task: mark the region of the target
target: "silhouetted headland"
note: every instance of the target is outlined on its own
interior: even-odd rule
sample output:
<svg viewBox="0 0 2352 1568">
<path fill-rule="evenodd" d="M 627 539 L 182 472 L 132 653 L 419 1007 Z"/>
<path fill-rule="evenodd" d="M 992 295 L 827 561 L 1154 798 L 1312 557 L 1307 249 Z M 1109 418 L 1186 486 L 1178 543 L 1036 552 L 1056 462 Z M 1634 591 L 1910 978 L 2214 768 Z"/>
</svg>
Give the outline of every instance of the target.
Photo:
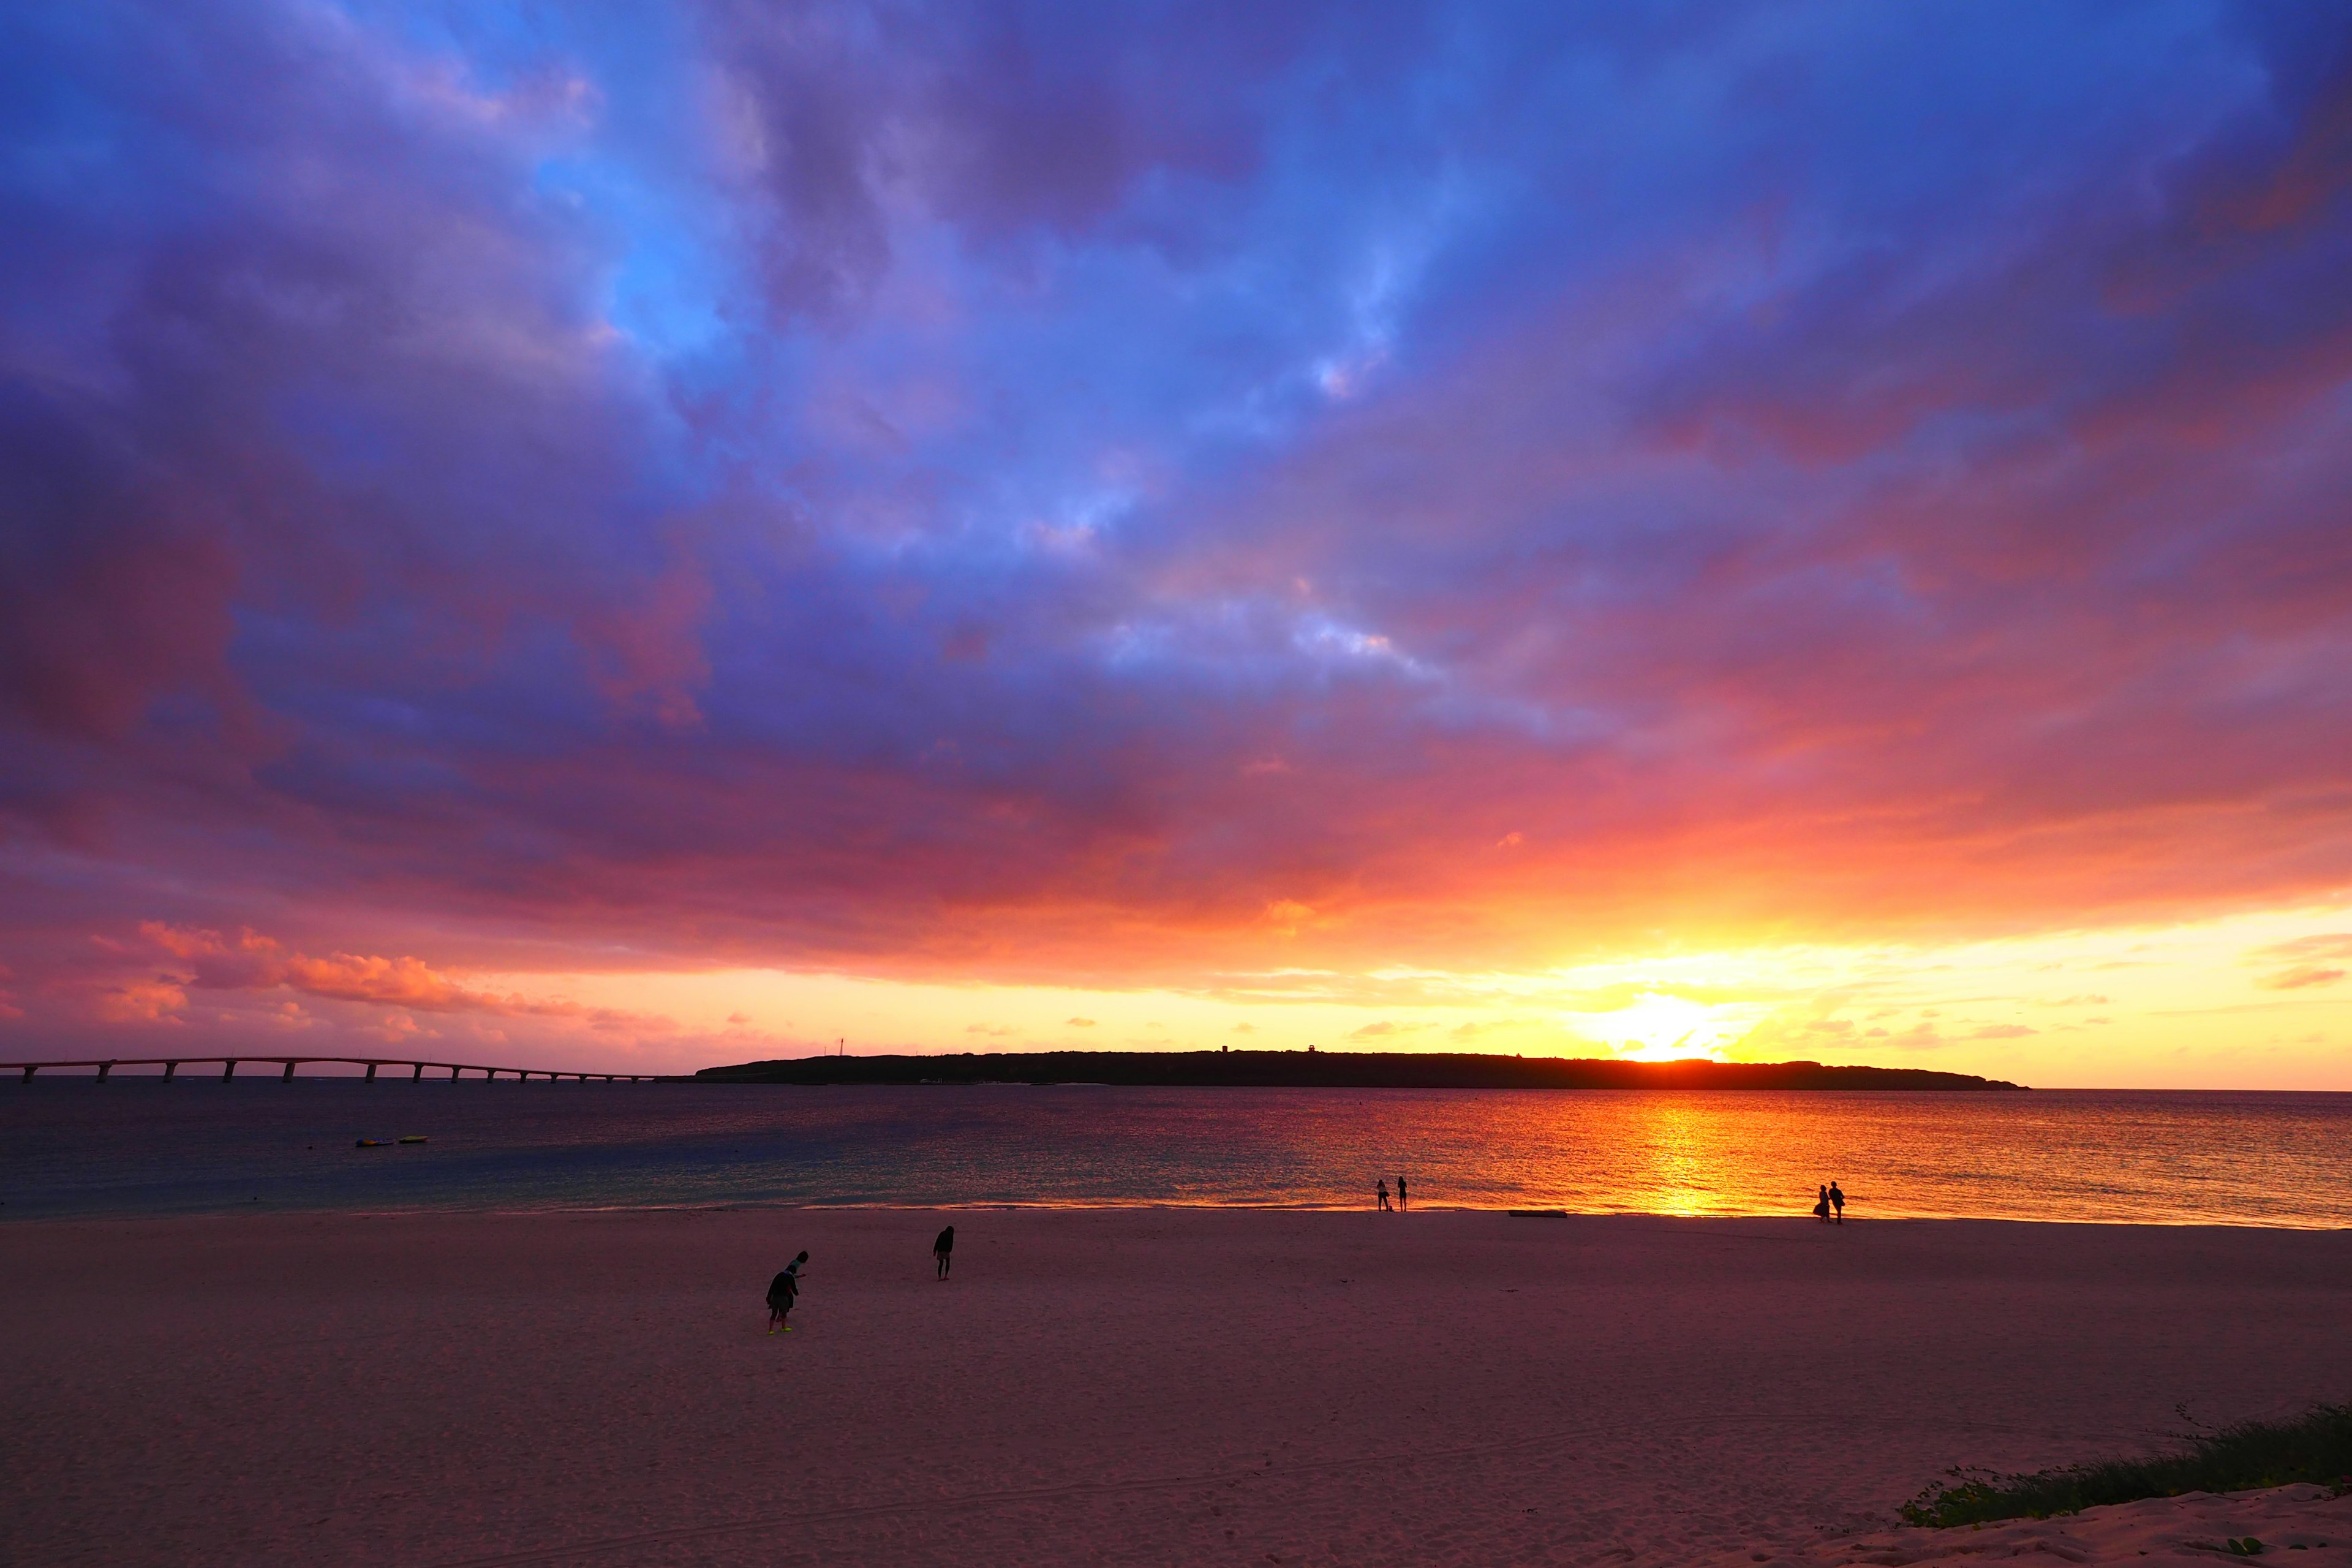
<svg viewBox="0 0 2352 1568">
<path fill-rule="evenodd" d="M 1922 1069 L 1825 1065 L 1815 1062 L 1722 1063 L 1700 1058 L 1661 1062 L 1511 1057 L 1463 1053 L 1376 1053 L 1224 1050 L 1181 1052 L 1061 1051 L 923 1056 L 817 1056 L 702 1068 L 690 1081 L 804 1084 L 1094 1084 L 1162 1087 L 1897 1090 L 2016 1090 L 2024 1086 L 1970 1075 Z"/>
</svg>

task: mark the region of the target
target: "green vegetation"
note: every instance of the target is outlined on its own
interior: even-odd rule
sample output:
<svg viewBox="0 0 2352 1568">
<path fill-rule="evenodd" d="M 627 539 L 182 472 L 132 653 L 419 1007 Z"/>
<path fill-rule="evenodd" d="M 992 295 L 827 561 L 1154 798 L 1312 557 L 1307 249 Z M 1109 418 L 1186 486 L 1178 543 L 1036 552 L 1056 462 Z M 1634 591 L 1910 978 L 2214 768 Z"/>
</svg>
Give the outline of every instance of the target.
<svg viewBox="0 0 2352 1568">
<path fill-rule="evenodd" d="M 2110 1460 L 2007 1477 L 1981 1469 L 1955 1469 L 1951 1483 L 1931 1487 L 1899 1510 L 1908 1524 L 1942 1528 L 2019 1518 L 2042 1519 L 2095 1507 L 2194 1491 L 2225 1492 L 2309 1482 L 2352 1491 L 2352 1405 L 2323 1405 L 2289 1422 L 2253 1421 L 2182 1435 L 2178 1449 L 2136 1460 Z"/>
</svg>

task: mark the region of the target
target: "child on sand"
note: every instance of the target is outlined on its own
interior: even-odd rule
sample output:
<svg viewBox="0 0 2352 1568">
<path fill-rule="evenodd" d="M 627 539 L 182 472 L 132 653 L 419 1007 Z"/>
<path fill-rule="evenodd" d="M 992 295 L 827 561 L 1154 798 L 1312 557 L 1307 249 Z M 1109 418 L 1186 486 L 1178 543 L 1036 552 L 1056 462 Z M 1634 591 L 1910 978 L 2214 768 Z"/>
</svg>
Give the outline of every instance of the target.
<svg viewBox="0 0 2352 1568">
<path fill-rule="evenodd" d="M 771 1310 L 769 1331 L 772 1335 L 781 1328 L 784 1331 L 791 1331 L 788 1315 L 795 1302 L 801 1277 L 800 1270 L 810 1256 L 804 1249 L 773 1279 L 768 1291 L 767 1302 Z"/>
<path fill-rule="evenodd" d="M 936 1268 L 935 1279 L 943 1279 L 948 1278 L 951 1264 L 951 1253 L 954 1240 L 955 1227 L 951 1225 L 943 1229 L 935 1239 L 933 1249 Z"/>
</svg>

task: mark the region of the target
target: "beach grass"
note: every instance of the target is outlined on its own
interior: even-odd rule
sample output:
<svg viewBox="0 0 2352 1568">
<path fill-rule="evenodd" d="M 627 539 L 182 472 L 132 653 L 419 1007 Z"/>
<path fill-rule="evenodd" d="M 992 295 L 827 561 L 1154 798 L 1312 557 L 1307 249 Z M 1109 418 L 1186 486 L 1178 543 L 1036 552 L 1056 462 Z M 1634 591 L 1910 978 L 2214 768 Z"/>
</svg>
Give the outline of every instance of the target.
<svg viewBox="0 0 2352 1568">
<path fill-rule="evenodd" d="M 2352 1405 L 2321 1405 L 2289 1421 L 2252 1421 L 2183 1434 L 2172 1450 L 2146 1458 L 2105 1460 L 2010 1476 L 1978 1469 L 1955 1469 L 1950 1482 L 1931 1486 L 1900 1510 L 1907 1524 L 1942 1528 L 2021 1518 L 2043 1519 L 2100 1506 L 2192 1492 L 2227 1492 L 2309 1482 L 2352 1490 Z"/>
</svg>

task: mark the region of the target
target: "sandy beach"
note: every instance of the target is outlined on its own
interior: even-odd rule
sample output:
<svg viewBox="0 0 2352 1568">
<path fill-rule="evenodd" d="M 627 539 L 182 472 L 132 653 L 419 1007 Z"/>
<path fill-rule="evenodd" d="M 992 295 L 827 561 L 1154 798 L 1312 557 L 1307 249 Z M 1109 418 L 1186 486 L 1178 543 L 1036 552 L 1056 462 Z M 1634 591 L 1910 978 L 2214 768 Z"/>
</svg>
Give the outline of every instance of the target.
<svg viewBox="0 0 2352 1568">
<path fill-rule="evenodd" d="M 2279 1230 L 1864 1222 L 1195 1211 L 732 1211 L 452 1216 L 271 1215 L 20 1224 L 0 1228 L 0 1380 L 12 1505 L 0 1512 L 0 1559 L 17 1563 L 1613 1563 L 1940 1561 L 1894 1526 L 1895 1506 L 1954 1464 L 2023 1468 L 2144 1447 L 2180 1426 L 2177 1404 L 2208 1422 L 2275 1414 L 2352 1393 L 2342 1331 L 2352 1304 L 2352 1235 Z M 1978 1553 L 2137 1562 L 2245 1514 L 2244 1534 L 2301 1530 L 2299 1562 L 2352 1561 L 2352 1503 L 2299 1491 L 2117 1525 L 2084 1519 L 1977 1534 Z M 764 1332 L 767 1278 L 805 1247 L 810 1281 L 790 1336 Z M 933 1281 L 929 1238 L 949 1219 L 960 1227 L 953 1279 Z"/>
</svg>

